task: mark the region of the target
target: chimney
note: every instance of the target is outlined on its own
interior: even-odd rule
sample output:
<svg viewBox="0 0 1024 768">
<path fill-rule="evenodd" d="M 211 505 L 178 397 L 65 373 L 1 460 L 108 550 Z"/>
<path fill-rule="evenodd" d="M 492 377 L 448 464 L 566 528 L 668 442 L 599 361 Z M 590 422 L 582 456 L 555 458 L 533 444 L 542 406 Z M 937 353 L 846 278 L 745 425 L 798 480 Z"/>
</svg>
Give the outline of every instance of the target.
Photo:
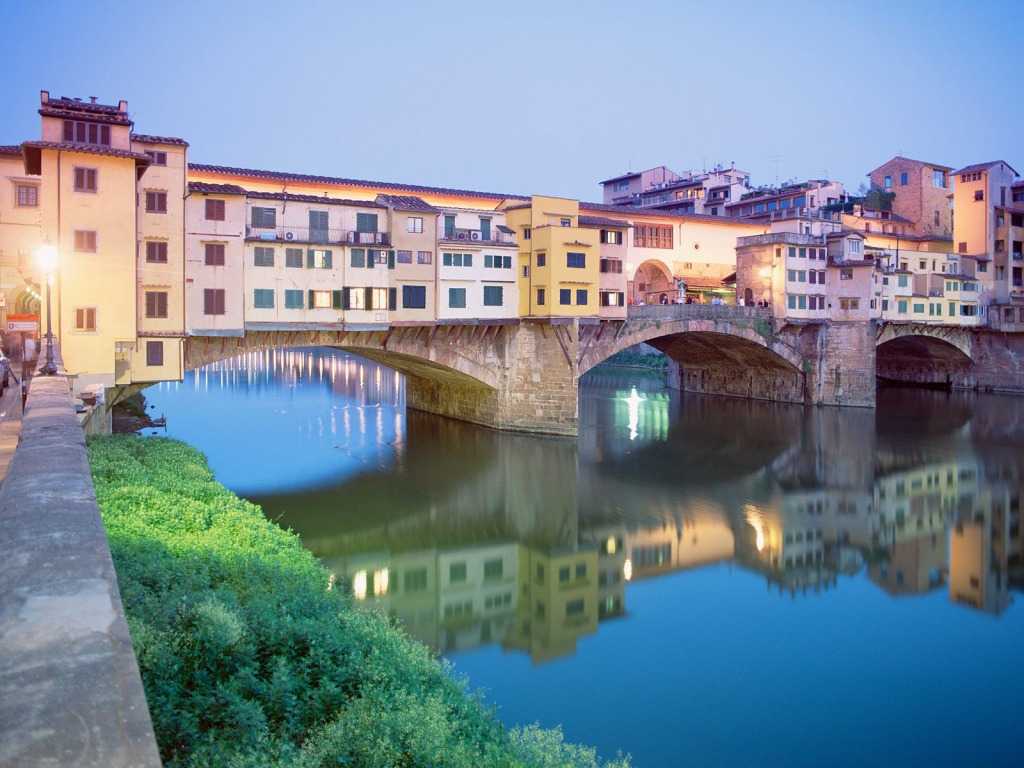
<svg viewBox="0 0 1024 768">
<path fill-rule="evenodd" d="M 49 99 L 49 90 L 40 90 L 40 102 L 43 104 L 48 103 Z"/>
<path fill-rule="evenodd" d="M 121 99 L 118 104 L 118 111 L 122 113 L 127 113 L 127 100 Z"/>
<path fill-rule="evenodd" d="M 95 96 L 90 96 L 89 99 L 90 99 L 90 103 L 95 104 L 97 103 L 97 97 Z"/>
</svg>

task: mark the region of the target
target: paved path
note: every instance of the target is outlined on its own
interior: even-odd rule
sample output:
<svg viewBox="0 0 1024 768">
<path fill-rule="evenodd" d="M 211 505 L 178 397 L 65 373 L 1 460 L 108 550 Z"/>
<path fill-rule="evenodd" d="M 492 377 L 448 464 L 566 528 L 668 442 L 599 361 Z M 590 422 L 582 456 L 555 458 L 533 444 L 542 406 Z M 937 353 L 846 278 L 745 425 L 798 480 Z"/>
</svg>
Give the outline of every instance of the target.
<svg viewBox="0 0 1024 768">
<path fill-rule="evenodd" d="M 21 385 L 11 376 L 7 387 L 0 398 L 0 482 L 6 477 L 8 466 L 12 458 L 20 436 L 22 419 Z"/>
</svg>

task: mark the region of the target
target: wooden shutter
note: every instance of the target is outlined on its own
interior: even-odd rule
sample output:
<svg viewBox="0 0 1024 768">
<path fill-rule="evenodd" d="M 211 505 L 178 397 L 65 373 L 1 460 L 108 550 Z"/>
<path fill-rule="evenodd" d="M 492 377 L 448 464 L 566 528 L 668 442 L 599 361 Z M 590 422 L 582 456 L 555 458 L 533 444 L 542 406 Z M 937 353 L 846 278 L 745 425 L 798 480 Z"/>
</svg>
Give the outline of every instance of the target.
<svg viewBox="0 0 1024 768">
<path fill-rule="evenodd" d="M 394 269 L 395 265 L 396 255 L 394 250 L 388 250 L 387 263 L 388 269 Z"/>
<path fill-rule="evenodd" d="M 333 268 L 332 257 L 332 250 L 324 250 L 324 268 L 329 269 Z"/>
<path fill-rule="evenodd" d="M 395 311 L 397 308 L 397 288 L 392 287 L 388 289 L 388 307 L 389 311 Z"/>
<path fill-rule="evenodd" d="M 368 310 L 371 309 L 376 308 L 372 306 L 373 302 L 373 289 L 370 287 L 366 287 L 364 290 L 364 308 Z"/>
<path fill-rule="evenodd" d="M 342 291 L 340 290 L 332 290 L 332 309 L 343 309 Z"/>
<path fill-rule="evenodd" d="M 308 301 L 307 304 L 307 308 L 310 309 L 314 308 L 314 291 L 311 289 L 307 291 L 307 297 Z"/>
<path fill-rule="evenodd" d="M 350 309 L 350 292 L 352 290 L 348 287 L 344 287 L 341 291 L 341 307 L 344 311 Z"/>
<path fill-rule="evenodd" d="M 306 264 L 307 268 L 315 268 L 315 254 L 314 249 L 307 249 L 307 255 Z"/>
</svg>

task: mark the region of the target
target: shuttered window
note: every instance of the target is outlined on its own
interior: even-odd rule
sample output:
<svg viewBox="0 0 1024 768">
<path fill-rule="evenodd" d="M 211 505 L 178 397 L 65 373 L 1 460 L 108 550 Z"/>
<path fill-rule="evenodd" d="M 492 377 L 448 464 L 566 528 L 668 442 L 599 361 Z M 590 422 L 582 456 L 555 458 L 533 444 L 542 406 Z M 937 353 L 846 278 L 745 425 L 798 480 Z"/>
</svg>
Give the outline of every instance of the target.
<svg viewBox="0 0 1024 768">
<path fill-rule="evenodd" d="M 449 299 L 448 304 L 450 308 L 466 308 L 466 288 L 449 288 Z"/>
<path fill-rule="evenodd" d="M 96 308 L 88 307 L 90 308 L 77 308 L 75 311 L 75 329 L 81 331 L 87 331 L 91 332 L 96 330 Z"/>
<path fill-rule="evenodd" d="M 483 291 L 483 302 L 485 306 L 503 306 L 503 288 L 500 286 L 484 286 Z"/>
<path fill-rule="evenodd" d="M 166 191 L 150 190 L 145 192 L 145 209 L 147 213 L 167 213 L 167 195 Z"/>
<path fill-rule="evenodd" d="M 145 291 L 145 310 L 147 318 L 167 318 L 168 314 L 168 296 L 167 292 L 161 291 Z"/>
<path fill-rule="evenodd" d="M 225 289 L 204 289 L 204 314 L 209 315 L 221 315 L 225 314 Z"/>
<path fill-rule="evenodd" d="M 225 201 L 216 199 L 205 199 L 205 219 L 212 221 L 225 221 Z"/>
<path fill-rule="evenodd" d="M 204 243 L 204 252 L 205 264 L 208 266 L 225 266 L 225 244 L 221 243 Z"/>
<path fill-rule="evenodd" d="M 95 231 L 81 230 L 74 231 L 74 249 L 78 252 L 97 252 L 97 235 Z"/>
<path fill-rule="evenodd" d="M 274 228 L 276 225 L 276 209 L 265 207 L 253 207 L 251 211 L 251 222 L 253 227 L 258 228 Z"/>
<path fill-rule="evenodd" d="M 287 289 L 285 291 L 285 309 L 303 309 L 303 290 Z"/>
<path fill-rule="evenodd" d="M 274 289 L 254 289 L 254 307 L 257 308 L 270 309 L 274 308 Z"/>
<path fill-rule="evenodd" d="M 288 268 L 303 268 L 303 250 L 300 248 L 286 248 L 286 262 L 285 266 Z"/>
<path fill-rule="evenodd" d="M 146 341 L 146 366 L 162 366 L 164 362 L 164 343 L 161 341 Z"/>
<path fill-rule="evenodd" d="M 258 246 L 254 248 L 254 266 L 259 267 L 274 267 L 274 249 L 270 247 L 262 247 Z"/>
<path fill-rule="evenodd" d="M 97 192 L 97 170 L 93 168 L 88 168 L 76 167 L 74 170 L 74 190 L 78 192 Z"/>
<path fill-rule="evenodd" d="M 151 263 L 167 263 L 168 259 L 168 243 L 165 241 L 146 241 L 146 262 Z"/>
<path fill-rule="evenodd" d="M 366 254 L 365 249 L 357 248 L 352 248 L 350 254 L 350 266 L 353 267 L 362 268 L 366 266 Z"/>
</svg>

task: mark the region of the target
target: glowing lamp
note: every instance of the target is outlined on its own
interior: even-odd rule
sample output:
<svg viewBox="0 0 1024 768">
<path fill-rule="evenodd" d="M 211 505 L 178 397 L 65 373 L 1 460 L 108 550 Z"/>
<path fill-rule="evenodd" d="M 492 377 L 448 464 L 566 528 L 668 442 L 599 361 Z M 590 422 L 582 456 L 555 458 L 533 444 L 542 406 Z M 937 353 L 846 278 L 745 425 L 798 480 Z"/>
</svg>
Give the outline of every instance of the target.
<svg viewBox="0 0 1024 768">
<path fill-rule="evenodd" d="M 38 246 L 35 252 L 35 258 L 39 267 L 45 274 L 50 275 L 55 271 L 58 261 L 58 253 L 56 247 L 47 244 Z"/>
</svg>

